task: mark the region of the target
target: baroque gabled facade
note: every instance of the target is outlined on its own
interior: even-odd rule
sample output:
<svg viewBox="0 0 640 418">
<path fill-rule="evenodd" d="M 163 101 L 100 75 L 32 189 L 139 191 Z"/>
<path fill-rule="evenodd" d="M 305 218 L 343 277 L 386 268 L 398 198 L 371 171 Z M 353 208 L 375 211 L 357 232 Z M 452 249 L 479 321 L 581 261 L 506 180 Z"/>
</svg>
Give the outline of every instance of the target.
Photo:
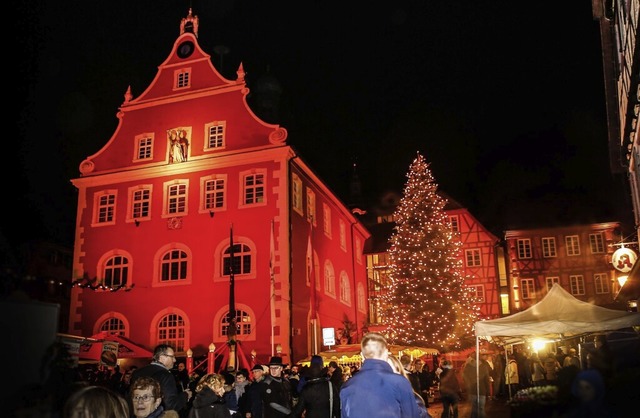
<svg viewBox="0 0 640 418">
<path fill-rule="evenodd" d="M 190 12 L 182 22 L 171 52 L 148 87 L 136 97 L 130 86 L 117 113 L 118 127 L 102 148 L 80 163 L 80 176 L 71 181 L 78 191 L 78 199 L 73 268 L 74 285 L 72 289 L 68 333 L 86 337 L 104 331 L 120 334 L 149 348 L 161 343 L 171 343 L 181 357 L 190 349 L 197 355 L 206 353 L 212 343 L 218 346 L 226 344 L 233 333 L 246 355 L 255 349 L 258 361 L 267 361 L 276 349 L 288 362 L 297 361 L 321 349 L 320 328 L 342 328 L 345 318 L 360 328 L 367 317 L 366 273 L 362 253 L 369 232 L 288 144 L 286 128 L 262 121 L 247 104 L 248 89 L 242 64 L 238 67 L 235 81 L 223 77 L 198 43 L 198 18 Z M 229 309 L 233 302 L 236 312 L 236 332 L 229 328 Z M 315 310 L 318 316 L 313 328 L 308 325 Z"/>
</svg>

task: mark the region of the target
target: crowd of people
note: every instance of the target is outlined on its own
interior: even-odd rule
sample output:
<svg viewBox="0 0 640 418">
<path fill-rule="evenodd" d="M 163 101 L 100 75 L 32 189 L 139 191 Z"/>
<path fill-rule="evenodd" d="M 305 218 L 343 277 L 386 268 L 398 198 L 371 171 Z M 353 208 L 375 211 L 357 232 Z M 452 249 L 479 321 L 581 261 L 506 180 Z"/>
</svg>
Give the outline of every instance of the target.
<svg viewBox="0 0 640 418">
<path fill-rule="evenodd" d="M 107 375 L 93 375 L 69 394 L 63 408 L 62 418 L 124 417 L 131 418 L 342 418 L 368 417 L 432 418 L 428 410 L 432 387 L 437 387 L 442 405 L 442 418 L 458 418 L 460 401 L 470 402 L 471 418 L 486 418 L 485 406 L 488 400 L 510 397 L 523 388 L 546 385 L 567 387 L 567 395 L 573 400 L 557 416 L 561 418 L 573 418 L 592 410 L 598 411 L 598 417 L 616 417 L 605 401 L 608 380 L 613 372 L 611 353 L 605 340 L 599 340 L 583 365 L 573 348 L 543 355 L 519 351 L 517 347 L 507 357 L 502 353 L 472 352 L 458 371 L 445 356 L 435 365 L 432 373 L 422 359 L 405 355 L 398 357 L 391 354 L 384 335 L 369 332 L 362 339 L 361 346 L 363 361 L 360 366 L 342 367 L 333 361 L 325 364 L 321 356 L 312 356 L 308 365 L 285 364 L 280 356 L 272 357 L 266 365 L 256 364 L 249 370 L 244 369 L 199 375 L 194 371 L 190 376 L 182 362 L 177 365 L 174 349 L 165 343 L 154 348 L 152 363 L 122 372 L 117 368 Z"/>
</svg>

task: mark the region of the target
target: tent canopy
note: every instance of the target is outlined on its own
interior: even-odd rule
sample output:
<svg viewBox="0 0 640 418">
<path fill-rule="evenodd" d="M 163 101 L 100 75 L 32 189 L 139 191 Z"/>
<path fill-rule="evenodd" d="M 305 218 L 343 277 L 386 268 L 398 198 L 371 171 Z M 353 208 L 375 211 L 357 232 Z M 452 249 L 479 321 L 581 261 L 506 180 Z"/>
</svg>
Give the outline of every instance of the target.
<svg viewBox="0 0 640 418">
<path fill-rule="evenodd" d="M 335 361 L 339 364 L 348 364 L 355 363 L 360 364 L 362 361 L 360 344 L 347 344 L 345 345 L 335 345 L 332 349 L 318 353 L 323 359 L 325 364 L 329 363 L 331 361 Z M 389 345 L 388 349 L 391 354 L 398 356 L 405 354 L 415 357 L 421 357 L 425 355 L 438 355 L 439 351 L 434 348 L 430 348 L 414 346 L 393 345 Z M 311 356 L 298 362 L 304 365 L 310 363 Z"/>
<path fill-rule="evenodd" d="M 87 360 L 99 360 L 103 349 L 102 342 L 105 341 L 112 341 L 118 343 L 118 358 L 150 358 L 153 356 L 153 352 L 142 346 L 123 336 L 108 333 L 104 331 L 94 335 L 82 342 L 79 353 L 79 358 Z"/>
<path fill-rule="evenodd" d="M 515 344 L 524 342 L 530 338 L 567 339 L 590 333 L 623 329 L 635 326 L 640 326 L 640 313 L 608 309 L 578 300 L 556 283 L 541 301 L 521 312 L 505 317 L 492 320 L 479 321 L 475 323 L 475 333 L 477 337 L 491 337 L 495 341 L 502 344 Z"/>
</svg>

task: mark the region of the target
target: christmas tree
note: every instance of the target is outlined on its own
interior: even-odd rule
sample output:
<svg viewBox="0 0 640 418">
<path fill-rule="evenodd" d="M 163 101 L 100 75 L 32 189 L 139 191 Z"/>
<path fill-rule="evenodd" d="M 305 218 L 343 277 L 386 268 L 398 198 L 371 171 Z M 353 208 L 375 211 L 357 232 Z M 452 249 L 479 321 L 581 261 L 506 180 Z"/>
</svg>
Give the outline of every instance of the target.
<svg viewBox="0 0 640 418">
<path fill-rule="evenodd" d="M 402 198 L 394 214 L 396 226 L 390 240 L 390 287 L 382 294 L 383 308 L 383 319 L 388 328 L 387 335 L 393 344 L 415 345 L 443 349 L 448 351 L 466 347 L 471 339 L 473 325 L 478 319 L 479 308 L 475 304 L 462 276 L 462 259 L 460 255 L 461 241 L 451 229 L 444 207 L 448 201 L 437 193 L 438 187 L 424 157 L 418 153 L 409 170 Z"/>
</svg>

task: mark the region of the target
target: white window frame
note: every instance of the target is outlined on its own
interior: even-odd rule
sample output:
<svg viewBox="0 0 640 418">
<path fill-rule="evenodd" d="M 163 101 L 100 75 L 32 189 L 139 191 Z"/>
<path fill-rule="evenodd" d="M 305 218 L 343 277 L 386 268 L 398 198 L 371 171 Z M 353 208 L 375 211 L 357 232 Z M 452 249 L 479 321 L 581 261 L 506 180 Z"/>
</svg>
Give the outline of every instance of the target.
<svg viewBox="0 0 640 418">
<path fill-rule="evenodd" d="M 579 256 L 581 252 L 580 251 L 580 243 L 579 236 L 577 235 L 567 235 L 569 236 L 565 236 L 566 254 L 568 256 Z"/>
<path fill-rule="evenodd" d="M 531 239 L 527 238 L 521 238 L 517 240 L 517 249 L 518 259 L 532 259 L 532 252 Z"/>
<path fill-rule="evenodd" d="M 569 275 L 570 290 L 572 295 L 577 296 L 585 295 L 585 284 L 583 275 Z"/>
<path fill-rule="evenodd" d="M 482 257 L 481 250 L 476 248 L 471 249 L 465 249 L 465 262 L 467 267 L 478 267 L 482 266 Z"/>
<path fill-rule="evenodd" d="M 535 299 L 536 295 L 535 290 L 535 283 L 533 278 L 524 278 L 520 280 L 520 293 L 523 300 L 530 300 Z"/>
<path fill-rule="evenodd" d="M 546 258 L 552 258 L 557 257 L 557 253 L 556 238 L 554 237 L 542 237 L 542 245 L 543 257 Z"/>
</svg>

